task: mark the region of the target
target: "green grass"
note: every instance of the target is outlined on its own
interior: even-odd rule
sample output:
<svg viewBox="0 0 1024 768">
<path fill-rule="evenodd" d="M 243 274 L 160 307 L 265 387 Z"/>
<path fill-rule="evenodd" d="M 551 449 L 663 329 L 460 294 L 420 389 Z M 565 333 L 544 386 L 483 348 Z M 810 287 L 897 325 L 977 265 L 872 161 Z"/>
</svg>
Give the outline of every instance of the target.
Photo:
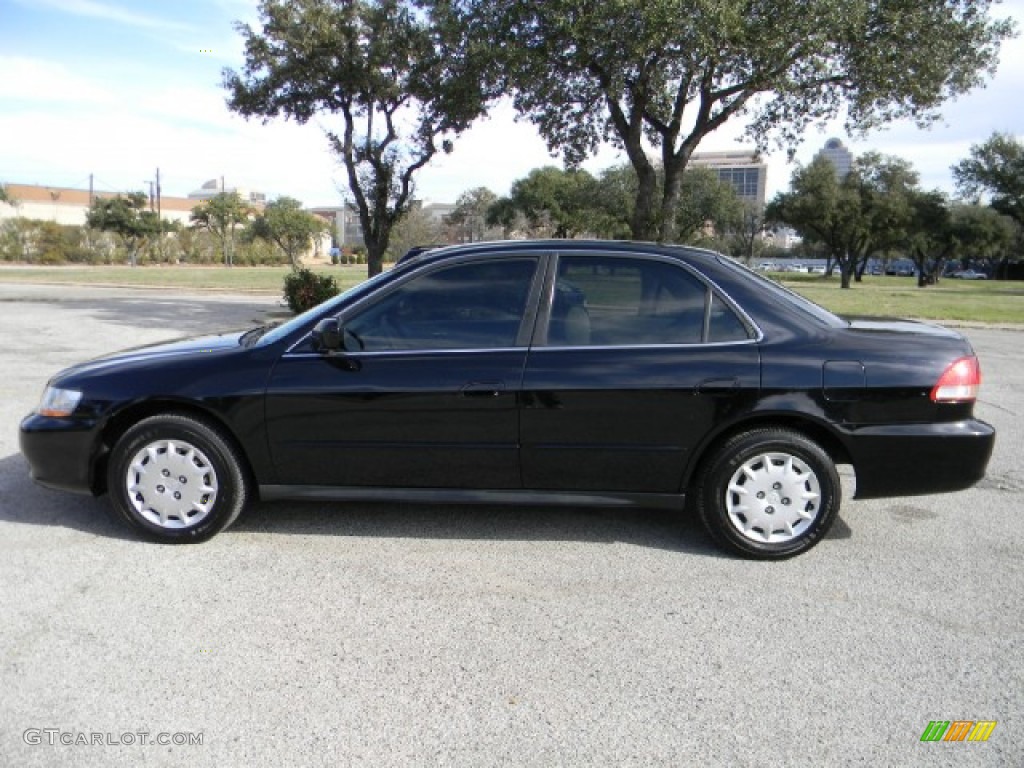
<svg viewBox="0 0 1024 768">
<path fill-rule="evenodd" d="M 943 321 L 1024 324 L 1024 283 L 1011 281 L 964 281 L 945 279 L 935 286 L 917 288 L 915 279 L 890 276 L 868 276 L 848 290 L 840 290 L 838 277 L 780 273 L 773 276 L 784 284 L 838 314 L 847 315 L 910 317 Z M 0 282 L 48 283 L 90 285 L 115 285 L 188 290 L 210 290 L 230 292 L 255 292 L 281 295 L 286 267 L 247 267 L 149 266 L 133 268 L 124 266 L 50 267 L 0 266 Z M 366 266 L 314 266 L 315 271 L 335 276 L 342 291 L 366 279 Z"/>
<path fill-rule="evenodd" d="M 918 289 L 915 278 L 888 276 L 865 276 L 862 283 L 854 283 L 848 291 L 840 289 L 838 276 L 831 278 L 815 275 L 795 275 L 784 273 L 772 275 L 788 287 L 840 315 L 907 317 L 945 321 L 1024 324 L 1024 281 L 965 281 L 944 278 L 936 285 Z"/>
</svg>

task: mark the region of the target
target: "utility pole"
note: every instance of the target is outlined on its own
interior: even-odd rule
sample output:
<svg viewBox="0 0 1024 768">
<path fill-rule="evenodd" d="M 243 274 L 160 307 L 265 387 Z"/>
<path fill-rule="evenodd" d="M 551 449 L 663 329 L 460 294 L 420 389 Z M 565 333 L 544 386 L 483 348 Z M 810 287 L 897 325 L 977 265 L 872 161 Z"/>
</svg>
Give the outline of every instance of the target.
<svg viewBox="0 0 1024 768">
<path fill-rule="evenodd" d="M 156 169 L 156 199 L 158 218 L 162 220 L 161 197 L 160 172 L 159 166 Z"/>
<path fill-rule="evenodd" d="M 94 201 L 94 176 L 91 172 L 89 175 L 89 205 L 91 209 Z"/>
</svg>

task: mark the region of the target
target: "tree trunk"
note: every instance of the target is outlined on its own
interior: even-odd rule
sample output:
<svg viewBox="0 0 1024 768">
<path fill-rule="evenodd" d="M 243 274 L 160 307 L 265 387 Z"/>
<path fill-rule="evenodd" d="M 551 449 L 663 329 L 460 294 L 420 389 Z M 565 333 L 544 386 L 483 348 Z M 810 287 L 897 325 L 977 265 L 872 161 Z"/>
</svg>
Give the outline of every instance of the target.
<svg viewBox="0 0 1024 768">
<path fill-rule="evenodd" d="M 678 238 L 678 228 L 676 214 L 680 192 L 681 178 L 685 163 L 674 159 L 665 162 L 664 173 L 664 185 L 660 215 L 660 235 L 657 239 L 661 243 L 675 243 Z"/>
<path fill-rule="evenodd" d="M 842 258 L 837 258 L 838 265 L 840 270 L 841 289 L 851 289 L 851 278 L 855 270 L 856 261 L 847 255 Z"/>
<path fill-rule="evenodd" d="M 367 277 L 371 278 L 379 274 L 383 271 L 383 261 L 387 245 L 386 241 L 382 244 L 380 239 L 367 237 L 363 237 L 367 250 Z"/>
<path fill-rule="evenodd" d="M 643 241 L 652 241 L 658 239 L 657 217 L 655 213 L 655 195 L 657 183 L 656 170 L 647 162 L 642 168 L 634 165 L 638 178 L 638 186 L 631 225 L 632 239 Z"/>
</svg>

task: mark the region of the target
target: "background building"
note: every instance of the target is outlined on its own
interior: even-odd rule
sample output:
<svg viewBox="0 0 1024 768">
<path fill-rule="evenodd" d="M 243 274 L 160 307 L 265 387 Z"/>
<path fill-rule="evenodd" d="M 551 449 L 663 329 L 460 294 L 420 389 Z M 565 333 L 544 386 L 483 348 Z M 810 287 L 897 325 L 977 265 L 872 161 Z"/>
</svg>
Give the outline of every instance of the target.
<svg viewBox="0 0 1024 768">
<path fill-rule="evenodd" d="M 188 198 L 194 200 L 206 200 L 224 192 L 237 194 L 245 202 L 261 205 L 266 204 L 266 197 L 265 193 L 241 187 L 225 187 L 224 177 L 218 179 L 212 179 L 204 183 L 200 188 L 188 194 Z"/>
<path fill-rule="evenodd" d="M 306 209 L 311 213 L 327 221 L 330 227 L 330 237 L 326 247 L 351 247 L 364 245 L 362 229 L 358 213 L 348 205 L 341 206 L 320 206 Z"/>
<path fill-rule="evenodd" d="M 111 198 L 117 196 L 117 192 L 76 189 L 72 188 L 8 183 L 4 185 L 8 194 L 14 201 L 14 205 L 0 204 L 0 220 L 20 217 L 55 222 L 59 224 L 83 226 L 93 198 Z M 199 204 L 200 200 L 176 197 L 160 196 L 159 207 L 162 219 L 188 225 L 193 208 Z M 157 210 L 157 201 L 151 200 L 152 210 Z"/>
<path fill-rule="evenodd" d="M 740 198 L 756 204 L 759 209 L 764 207 L 766 199 L 766 187 L 767 167 L 755 150 L 737 150 L 733 151 L 694 153 L 690 160 L 690 167 L 706 167 L 717 171 L 720 181 L 730 183 Z"/>
<path fill-rule="evenodd" d="M 844 179 L 849 173 L 852 167 L 853 159 L 853 155 L 840 139 L 836 138 L 830 138 L 825 144 L 823 148 L 816 154 L 816 158 L 823 157 L 832 163 L 840 180 Z"/>
</svg>

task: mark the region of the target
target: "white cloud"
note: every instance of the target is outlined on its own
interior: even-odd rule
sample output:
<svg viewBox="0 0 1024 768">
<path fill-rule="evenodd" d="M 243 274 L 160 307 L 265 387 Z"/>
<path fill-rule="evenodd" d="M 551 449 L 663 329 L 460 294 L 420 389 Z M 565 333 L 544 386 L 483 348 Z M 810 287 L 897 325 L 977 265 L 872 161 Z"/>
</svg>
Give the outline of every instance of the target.
<svg viewBox="0 0 1024 768">
<path fill-rule="evenodd" d="M 186 25 L 155 16 L 129 11 L 112 4 L 100 2 L 96 0 L 16 0 L 22 5 L 34 7 L 44 6 L 68 14 L 99 19 L 137 27 L 156 29 L 185 29 Z"/>
<path fill-rule="evenodd" d="M 102 105 L 112 103 L 117 100 L 113 89 L 92 79 L 76 73 L 62 63 L 30 57 L 0 55 L 0 72 L 9 73 L 13 76 L 0 77 L 0 100 L 39 102 L 53 105 L 66 104 L 93 104 Z"/>
</svg>

